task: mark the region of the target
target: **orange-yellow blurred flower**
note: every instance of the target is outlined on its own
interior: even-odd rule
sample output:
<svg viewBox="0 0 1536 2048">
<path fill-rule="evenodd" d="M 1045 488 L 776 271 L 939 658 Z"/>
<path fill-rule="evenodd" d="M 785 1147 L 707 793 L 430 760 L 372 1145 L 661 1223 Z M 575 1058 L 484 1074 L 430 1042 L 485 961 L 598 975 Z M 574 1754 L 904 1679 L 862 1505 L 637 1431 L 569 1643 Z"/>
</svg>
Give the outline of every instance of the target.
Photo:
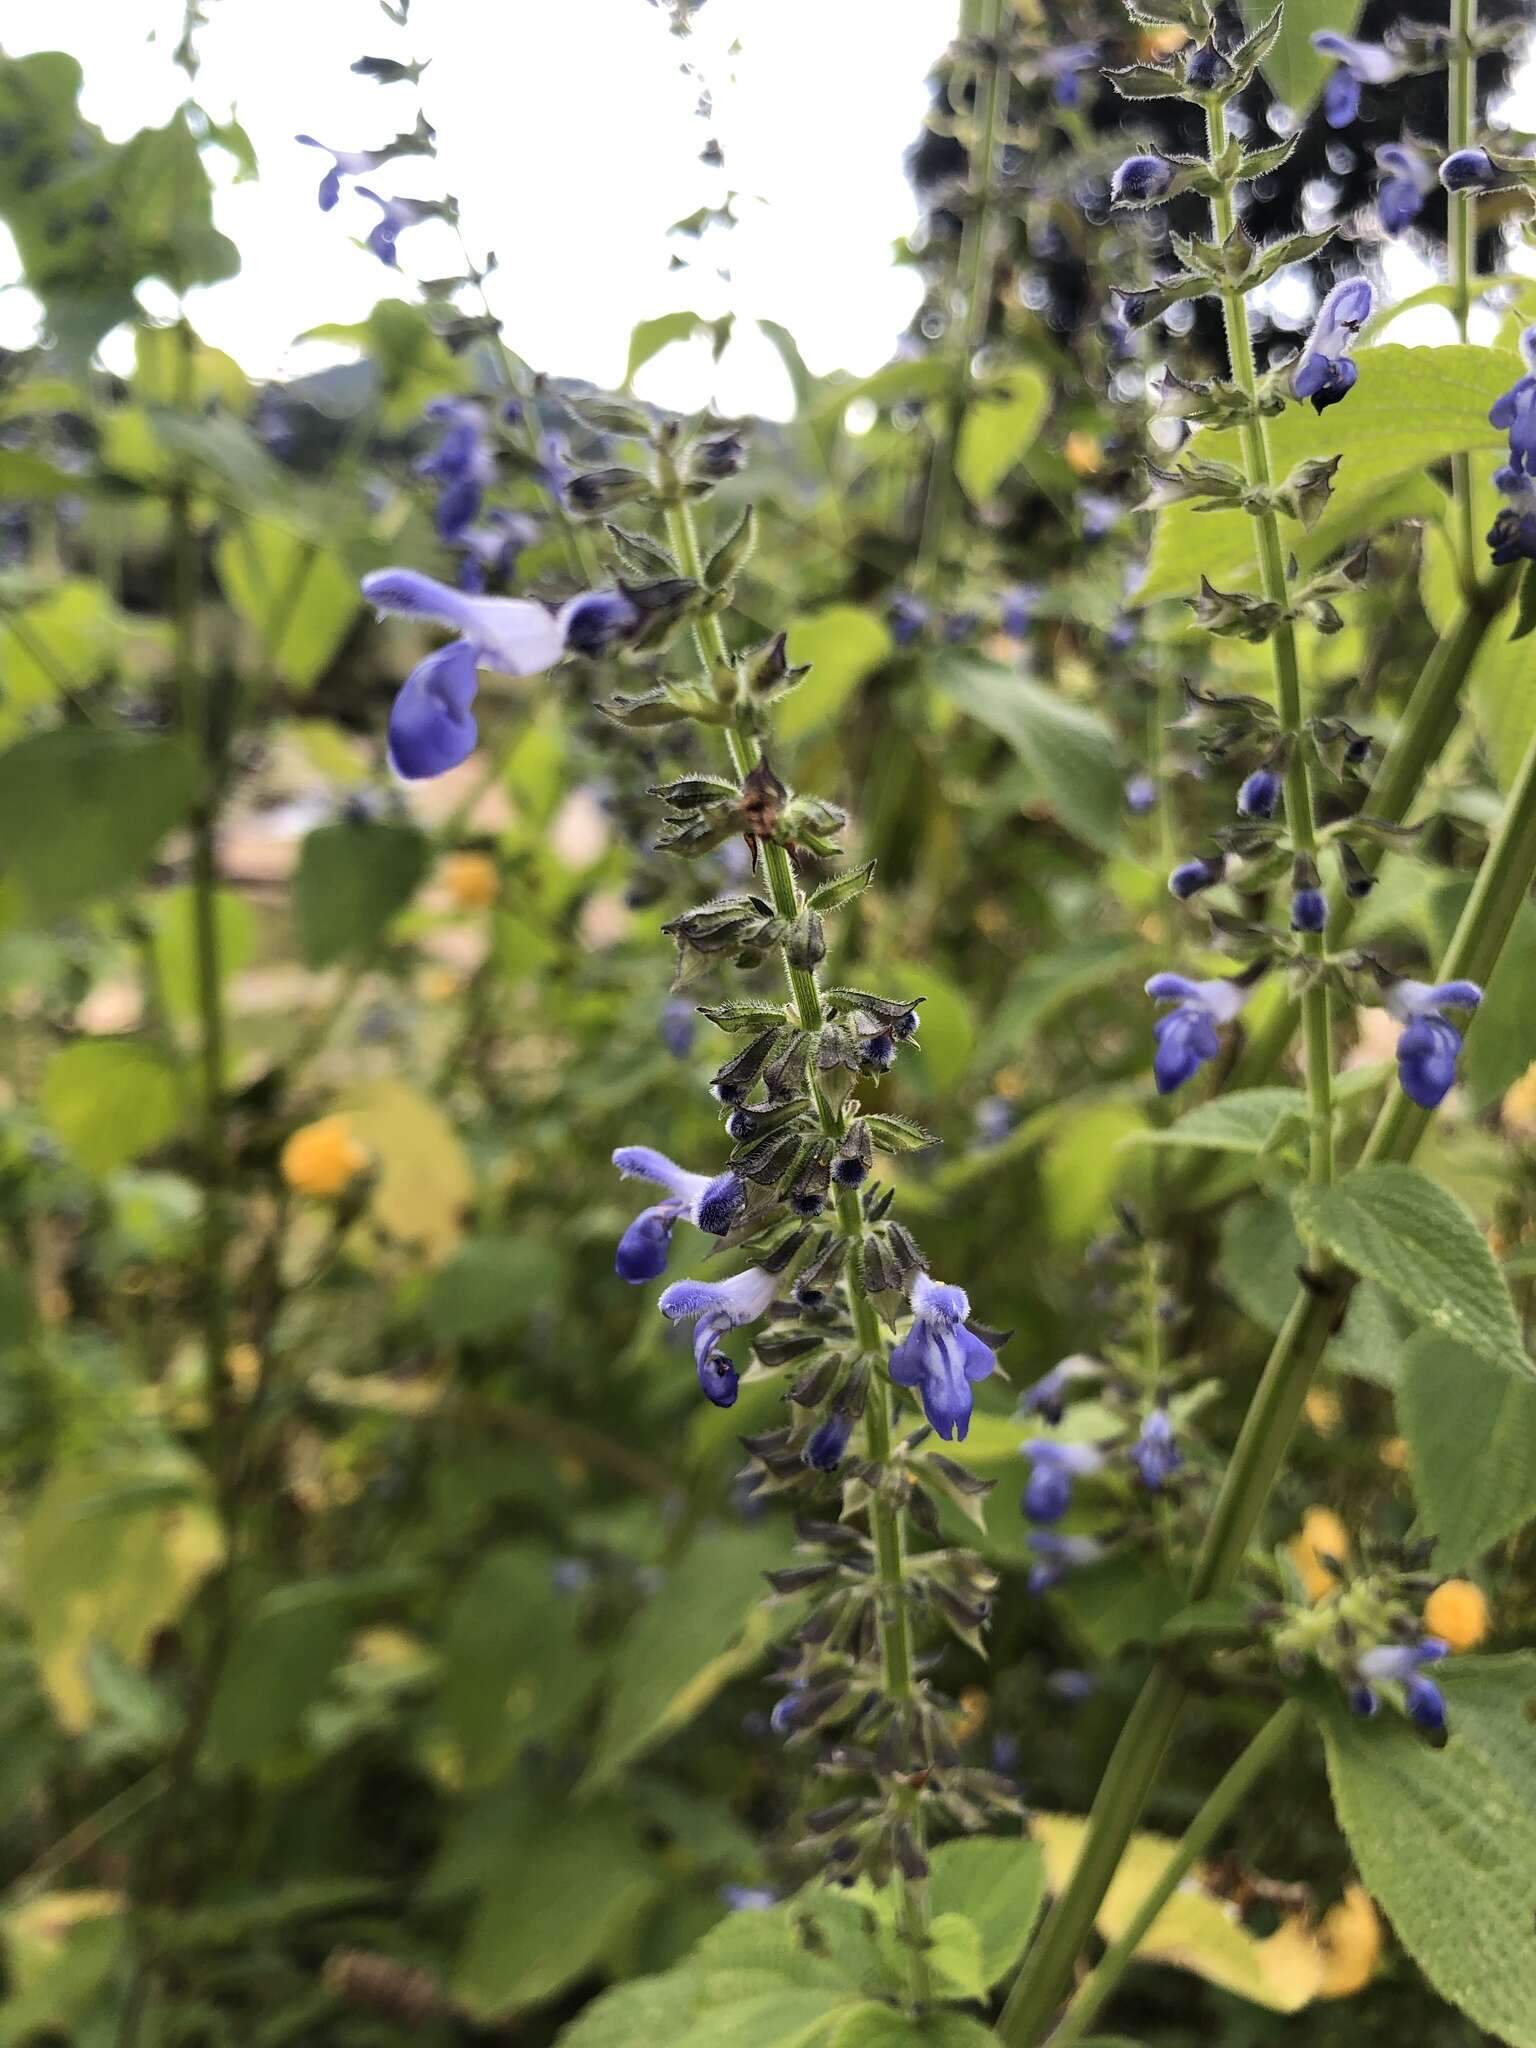
<svg viewBox="0 0 1536 2048">
<path fill-rule="evenodd" d="M 281 1156 L 281 1174 L 293 1191 L 319 1199 L 335 1199 L 371 1162 L 367 1148 L 353 1135 L 346 1116 L 335 1113 L 295 1130 L 285 1143 Z"/>
<path fill-rule="evenodd" d="M 1290 1555 L 1310 1600 L 1315 1604 L 1336 1589 L 1338 1580 L 1322 1561 L 1324 1555 L 1343 1563 L 1350 1553 L 1348 1533 L 1338 1515 L 1326 1507 L 1314 1506 L 1304 1512 L 1301 1530 L 1288 1546 Z"/>
<path fill-rule="evenodd" d="M 1444 1640 L 1453 1652 L 1467 1651 L 1477 1647 L 1487 1636 L 1490 1624 L 1488 1603 L 1481 1589 L 1466 1579 L 1448 1579 L 1432 1592 L 1425 1604 L 1424 1623 L 1428 1633 Z"/>
<path fill-rule="evenodd" d="M 1360 1884 L 1350 1884 L 1341 1900 L 1325 1916 L 1318 1929 L 1318 1940 L 1325 1953 L 1324 1974 L 1317 1994 L 1324 1998 L 1345 1998 L 1363 1989 L 1373 1975 L 1384 1945 L 1381 1921 L 1367 1892 Z"/>
<path fill-rule="evenodd" d="M 458 907 L 464 909 L 484 909 L 495 901 L 499 891 L 499 874 L 495 861 L 485 853 L 461 852 L 447 856 L 442 863 L 439 877 L 449 896 Z"/>
<path fill-rule="evenodd" d="M 1066 435 L 1063 448 L 1064 457 L 1069 468 L 1080 478 L 1096 474 L 1102 466 L 1102 446 L 1095 436 L 1079 429 L 1072 429 Z"/>
</svg>

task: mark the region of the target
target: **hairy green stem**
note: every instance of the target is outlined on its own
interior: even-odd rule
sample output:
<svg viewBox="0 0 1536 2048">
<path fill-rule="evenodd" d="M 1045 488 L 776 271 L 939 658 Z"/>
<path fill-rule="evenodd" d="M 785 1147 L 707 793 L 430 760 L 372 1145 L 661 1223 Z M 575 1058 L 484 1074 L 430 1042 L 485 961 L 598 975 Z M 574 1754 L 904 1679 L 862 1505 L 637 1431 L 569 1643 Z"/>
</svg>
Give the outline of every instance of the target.
<svg viewBox="0 0 1536 2048">
<path fill-rule="evenodd" d="M 1316 844 L 1311 766 L 1304 732 L 1301 687 L 1294 626 L 1290 618 L 1284 547 L 1277 512 L 1268 505 L 1255 518 L 1263 596 L 1282 611 L 1270 642 L 1278 713 L 1290 743 L 1285 782 L 1286 817 L 1298 853 L 1315 858 Z M 1325 947 L 1324 933 L 1302 933 L 1303 955 L 1313 971 L 1301 999 L 1309 1109 L 1310 1178 L 1322 1184 L 1333 1176 L 1333 1130 L 1329 996 L 1319 970 Z M 1240 430 L 1247 482 L 1256 491 L 1267 491 L 1273 483 L 1264 418 L 1258 411 L 1258 388 L 1245 300 L 1240 287 L 1224 287 L 1221 296 L 1232 376 L 1251 406 Z M 1223 186 L 1210 200 L 1214 240 L 1223 245 L 1234 230 L 1235 214 L 1230 189 Z M 1214 163 L 1227 143 L 1223 109 L 1213 105 L 1207 112 L 1208 149 Z"/>
<path fill-rule="evenodd" d="M 886 1352 L 878 1317 L 865 1287 L 861 1252 L 865 1231 L 862 1205 L 856 1189 L 839 1189 L 836 1202 L 837 1225 L 845 1243 L 844 1276 L 860 1355 L 875 1370 L 862 1418 L 869 1460 L 884 1470 L 891 1457 L 893 1395 L 885 1373 Z M 914 1660 L 910 1612 L 906 1594 L 904 1514 L 878 1487 L 869 1509 L 876 1554 L 878 1634 L 885 1691 L 896 1702 L 910 1700 L 914 1689 Z M 926 1883 L 896 1870 L 897 1925 L 906 1956 L 908 2003 L 917 2012 L 931 2003 L 929 1908 Z M 691 506 L 662 465 L 667 534 L 682 574 L 702 584 L 704 562 Z M 761 851 L 775 913 L 792 920 L 803 905 L 787 850 L 773 841 L 763 841 Z M 717 614 L 709 612 L 696 619 L 695 638 L 703 673 L 717 691 L 731 675 L 730 655 Z M 816 1031 L 825 1020 L 816 975 L 784 958 L 784 970 L 802 1030 Z M 732 768 L 744 779 L 756 765 L 752 737 L 735 721 L 725 727 Z M 895 1808 L 921 1850 L 923 1846 L 923 1816 L 916 1788 L 902 1783 L 895 1792 Z M 837 1117 L 820 1086 L 812 1087 L 822 1131 L 837 1136 Z"/>
<path fill-rule="evenodd" d="M 1437 641 L 1417 679 L 1402 718 L 1372 784 L 1367 805 L 1371 816 L 1391 825 L 1404 822 L 1428 772 L 1454 730 L 1458 696 L 1486 636 L 1513 594 L 1515 571 L 1501 568 L 1478 586 Z M 1248 1042 L 1229 1076 L 1231 1089 L 1263 1085 L 1279 1065 L 1294 1036 L 1298 1005 L 1289 999 L 1277 1006 Z M 1217 1155 L 1201 1154 L 1191 1158 L 1173 1178 L 1169 1194 L 1186 1203 L 1214 1178 L 1221 1164 Z M 1329 953 L 1342 951 L 1359 908 L 1358 901 L 1342 895 L 1332 904 L 1325 942 Z M 1374 874 L 1386 849 L 1377 843 L 1358 848 L 1362 864 Z"/>
<path fill-rule="evenodd" d="M 985 341 L 991 310 L 993 267 L 990 194 L 996 169 L 999 134 L 1009 72 L 1005 41 L 1003 0 L 975 0 L 962 15 L 962 33 L 973 35 L 982 47 L 967 175 L 967 205 L 957 266 L 957 282 L 963 298 L 958 323 L 960 346 L 953 368 L 954 385 L 945 402 L 932 453 L 914 583 L 921 594 L 929 597 L 941 577 L 946 532 L 954 499 L 956 453 L 965 410 L 970 397 L 973 359 Z"/>
<path fill-rule="evenodd" d="M 1050 2048 L 1071 2048 L 1080 2041 L 1118 1985 L 1157 1918 L 1197 1862 L 1291 1740 L 1302 1723 L 1302 1712 L 1297 1704 L 1288 1700 L 1277 1710 L 1225 1774 L 1189 1826 L 1155 1883 L 1151 1886 L 1121 1934 L 1107 1948 L 1090 1977 L 1082 1985 L 1050 2039 Z"/>
<path fill-rule="evenodd" d="M 1049 2020 L 1156 1779 L 1187 1691 L 1183 1681 L 1168 1661 L 1156 1663 L 1122 1731 L 1096 1797 L 1080 1860 L 1030 1955 L 998 2028 L 1009 2048 L 1034 2048 Z M 1233 1582 L 1282 1462 L 1316 1366 L 1356 1281 L 1352 1272 L 1337 1267 L 1317 1274 L 1299 1291 L 1272 1350 L 1216 1501 L 1189 1588 L 1192 1601 L 1222 1591 Z M 1534 734 L 1472 891 L 1436 976 L 1487 981 L 1536 878 L 1536 740 Z M 1380 1111 L 1361 1155 L 1362 1163 L 1408 1162 L 1430 1119 L 1396 1089 Z"/>
</svg>

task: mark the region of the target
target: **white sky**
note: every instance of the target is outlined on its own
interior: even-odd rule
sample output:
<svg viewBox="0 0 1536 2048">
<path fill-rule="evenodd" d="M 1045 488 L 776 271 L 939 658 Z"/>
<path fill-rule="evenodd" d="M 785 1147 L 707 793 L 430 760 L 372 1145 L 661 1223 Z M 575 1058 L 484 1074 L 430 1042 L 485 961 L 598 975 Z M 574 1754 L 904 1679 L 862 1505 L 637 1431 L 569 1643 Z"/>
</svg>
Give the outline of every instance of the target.
<svg viewBox="0 0 1536 2048">
<path fill-rule="evenodd" d="M 915 278 L 892 265 L 891 246 L 915 218 L 900 159 L 926 108 L 925 73 L 953 32 L 957 0 L 707 0 L 688 39 L 671 36 L 666 14 L 640 0 L 415 0 L 408 29 L 396 29 L 373 0 L 206 0 L 197 95 L 217 119 L 236 109 L 262 166 L 260 183 L 222 184 L 216 220 L 243 252 L 240 277 L 192 297 L 198 329 L 258 376 L 313 367 L 335 353 L 291 344 L 308 326 L 359 319 L 379 296 L 408 295 L 410 278 L 452 274 L 459 266 L 451 231 L 430 222 L 403 235 L 399 279 L 355 244 L 379 215 L 349 193 L 329 215 L 319 213 L 314 192 L 328 159 L 292 141 L 302 131 L 342 148 L 373 147 L 414 123 L 415 88 L 378 86 L 347 68 L 361 54 L 433 60 L 421 90 L 438 135 L 439 159 L 405 158 L 363 181 L 414 198 L 458 192 L 471 249 L 495 248 L 502 265 L 489 287 L 510 343 L 536 367 L 617 383 L 635 322 L 672 309 L 737 313 L 739 337 L 716 370 L 702 341 L 670 350 L 639 376 L 639 391 L 663 404 L 787 414 L 790 394 L 776 355 L 750 324 L 765 315 L 791 329 L 812 369 L 870 371 L 886 359 L 918 296 Z M 115 140 L 167 118 L 186 90 L 169 58 L 181 24 L 181 0 L 4 0 L 3 45 L 9 55 L 62 47 L 84 66 L 83 110 Z M 700 245 L 665 233 L 670 223 L 734 189 L 741 225 Z M 36 305 L 15 289 L 0 292 L 0 344 L 30 339 Z M 692 63 L 714 92 L 713 120 L 695 118 L 701 80 L 680 73 Z M 727 153 L 723 173 L 697 160 L 712 135 Z M 0 227 L 0 282 L 15 279 L 14 252 Z M 693 260 L 690 270 L 668 274 L 672 248 Z"/>
</svg>

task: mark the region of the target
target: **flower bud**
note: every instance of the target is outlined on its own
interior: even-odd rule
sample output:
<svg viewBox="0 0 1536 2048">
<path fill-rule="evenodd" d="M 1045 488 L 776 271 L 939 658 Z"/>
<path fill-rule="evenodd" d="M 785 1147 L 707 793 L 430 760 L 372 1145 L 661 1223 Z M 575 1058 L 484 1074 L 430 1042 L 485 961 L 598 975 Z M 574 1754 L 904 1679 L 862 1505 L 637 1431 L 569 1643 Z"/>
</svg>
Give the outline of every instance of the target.
<svg viewBox="0 0 1536 2048">
<path fill-rule="evenodd" d="M 1444 189 L 1451 193 L 1491 190 L 1499 181 L 1499 173 L 1485 149 L 1467 148 L 1452 152 L 1439 165 L 1439 178 Z"/>
<path fill-rule="evenodd" d="M 582 517 L 601 516 L 648 493 L 650 485 L 643 473 L 622 467 L 610 467 L 573 474 L 565 485 L 565 497 L 569 509 Z"/>
<path fill-rule="evenodd" d="M 1196 858 L 1182 863 L 1169 874 L 1168 889 L 1179 901 L 1187 900 L 1202 891 L 1219 883 L 1223 877 L 1225 866 L 1225 856 L 1219 854 L 1209 858 Z"/>
<path fill-rule="evenodd" d="M 1138 154 L 1125 159 L 1114 172 L 1111 183 L 1111 203 L 1117 206 L 1145 207 L 1155 203 L 1165 196 L 1174 179 L 1174 167 L 1154 154 Z"/>
</svg>

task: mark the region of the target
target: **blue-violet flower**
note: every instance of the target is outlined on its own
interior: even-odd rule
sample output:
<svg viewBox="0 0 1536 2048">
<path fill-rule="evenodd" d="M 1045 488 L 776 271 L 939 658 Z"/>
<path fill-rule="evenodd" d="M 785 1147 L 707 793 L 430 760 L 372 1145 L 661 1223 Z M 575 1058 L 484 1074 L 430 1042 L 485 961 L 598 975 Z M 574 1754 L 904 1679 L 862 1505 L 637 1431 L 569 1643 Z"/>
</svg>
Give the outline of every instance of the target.
<svg viewBox="0 0 1536 2048">
<path fill-rule="evenodd" d="M 906 1336 L 893 1348 L 888 1365 L 892 1383 L 919 1390 L 927 1420 L 942 1440 L 964 1439 L 968 1432 L 973 1406 L 972 1384 L 987 1377 L 995 1367 L 993 1347 L 966 1327 L 971 1305 L 963 1289 L 935 1282 L 920 1269 L 912 1280 L 908 1298 L 914 1319 Z"/>
<path fill-rule="evenodd" d="M 1463 1034 L 1443 1015 L 1444 1007 L 1474 1010 L 1483 998 L 1479 985 L 1462 980 L 1435 985 L 1404 979 L 1384 991 L 1383 1002 L 1390 1015 L 1405 1025 L 1396 1048 L 1401 1087 L 1413 1102 L 1428 1111 L 1438 1107 L 1456 1079 L 1456 1061 L 1463 1045 Z"/>
<path fill-rule="evenodd" d="M 1172 1093 L 1220 1051 L 1216 1026 L 1233 1021 L 1248 998 L 1249 987 L 1230 979 L 1195 981 L 1168 971 L 1150 977 L 1144 990 L 1153 1000 L 1177 1005 L 1152 1026 L 1157 1044 L 1153 1074 L 1159 1094 Z"/>
<path fill-rule="evenodd" d="M 685 1170 L 654 1148 L 641 1146 L 620 1148 L 613 1153 L 613 1163 L 624 1176 L 648 1180 L 669 1190 L 669 1200 L 644 1209 L 626 1229 L 616 1250 L 615 1269 L 618 1276 L 636 1285 L 656 1278 L 666 1269 L 672 1224 L 682 1216 L 709 1235 L 727 1236 L 747 1206 L 747 1187 L 739 1175 L 729 1170 L 713 1178 Z"/>
<path fill-rule="evenodd" d="M 755 1266 L 721 1282 L 677 1281 L 663 1292 L 657 1306 L 670 1321 L 696 1319 L 693 1344 L 699 1384 L 707 1397 L 715 1406 L 730 1407 L 736 1402 L 739 1376 L 730 1359 L 718 1349 L 719 1339 L 728 1331 L 759 1319 L 779 1294 L 779 1277 Z"/>
<path fill-rule="evenodd" d="M 1315 50 L 1337 59 L 1337 66 L 1325 85 L 1323 96 L 1324 117 L 1328 125 L 1337 129 L 1347 126 L 1358 116 L 1362 86 L 1387 84 L 1402 75 L 1402 61 L 1382 45 L 1358 41 L 1331 30 L 1315 31 L 1310 39 Z"/>
<path fill-rule="evenodd" d="M 1362 326 L 1370 316 L 1374 294 L 1368 281 L 1357 276 L 1334 286 L 1325 298 L 1293 374 L 1292 389 L 1298 400 L 1310 400 L 1318 413 L 1343 399 L 1358 379 L 1358 368 L 1348 355 Z"/>
</svg>

